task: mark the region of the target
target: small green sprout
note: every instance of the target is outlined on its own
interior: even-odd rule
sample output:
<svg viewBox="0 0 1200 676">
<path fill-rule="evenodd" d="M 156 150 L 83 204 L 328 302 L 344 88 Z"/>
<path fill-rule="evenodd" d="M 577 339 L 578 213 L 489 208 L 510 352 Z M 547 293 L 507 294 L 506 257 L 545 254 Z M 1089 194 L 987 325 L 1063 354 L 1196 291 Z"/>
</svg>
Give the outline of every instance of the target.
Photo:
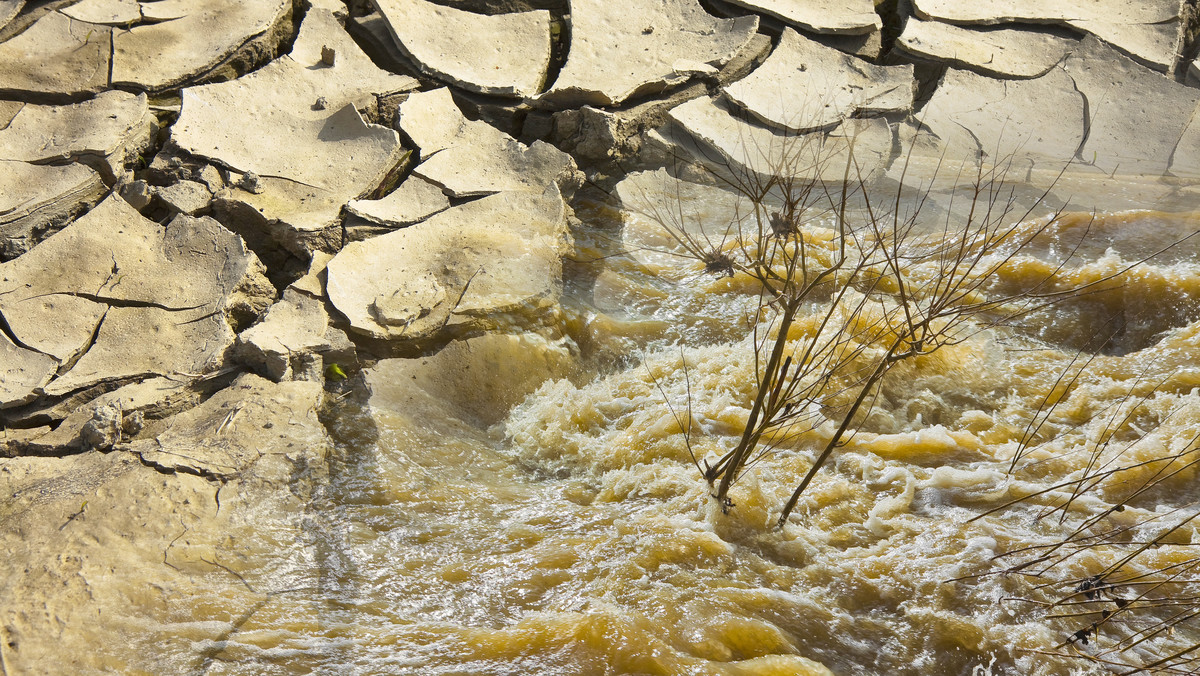
<svg viewBox="0 0 1200 676">
<path fill-rule="evenodd" d="M 60 526 L 58 530 L 61 531 L 68 525 L 77 518 L 83 514 L 86 509 L 88 503 L 86 500 L 82 502 L 80 509 L 76 512 L 70 515 L 64 523 Z"/>
</svg>

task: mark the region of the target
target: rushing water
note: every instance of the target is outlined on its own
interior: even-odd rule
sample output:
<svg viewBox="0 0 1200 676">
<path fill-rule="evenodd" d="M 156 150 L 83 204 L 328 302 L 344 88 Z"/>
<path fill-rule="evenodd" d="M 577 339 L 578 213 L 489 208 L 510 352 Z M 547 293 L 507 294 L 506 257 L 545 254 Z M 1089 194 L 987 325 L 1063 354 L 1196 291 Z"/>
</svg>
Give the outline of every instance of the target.
<svg viewBox="0 0 1200 676">
<path fill-rule="evenodd" d="M 608 674 L 1061 674 L 1097 669 L 1089 663 L 1048 654 L 1102 649 L 1111 636 L 1065 645 L 1068 638 L 1113 603 L 1120 590 L 1046 609 L 1129 551 L 1128 544 L 1101 542 L 1032 577 L 1038 566 L 1002 575 L 1096 516 L 1091 533 L 1130 525 L 1116 540 L 1141 541 L 1191 516 L 1200 496 L 1187 455 L 1155 489 L 1130 497 L 1130 488 L 1164 463 L 1115 475 L 1070 500 L 1069 479 L 1186 451 L 1200 429 L 1200 363 L 1197 247 L 1187 241 L 1083 299 L 1035 312 L 1005 328 L 991 328 L 892 371 L 852 440 L 831 457 L 782 531 L 772 528 L 780 508 L 832 430 L 821 424 L 761 459 L 731 493 L 735 507 L 723 515 L 691 459 L 682 422 L 690 413 L 692 453 L 712 458 L 730 447 L 744 428 L 755 388 L 755 345 L 748 323 L 758 305 L 752 283 L 705 274 L 701 264 L 676 254 L 645 217 L 631 216 L 622 236 L 610 207 L 585 203 L 560 326 L 573 346 L 570 378 L 549 380 L 508 413 L 489 400 L 491 415 L 469 415 L 438 398 L 391 395 L 381 386 L 367 411 L 344 411 L 335 423 L 342 436 L 326 486 L 308 513 L 315 583 L 256 611 L 205 665 L 208 673 L 259 673 Z M 996 276 L 995 288 L 1041 278 L 1070 248 L 1074 257 L 1057 275 L 1079 283 L 1103 278 L 1200 228 L 1198 215 L 1132 212 L 1093 218 L 1063 217 Z M 1120 569 L 1119 581 L 1193 559 L 1194 531 L 1188 524 Z M 1200 629 L 1186 622 L 1135 647 L 1130 656 L 1165 655 L 1200 640 Z M 1087 365 L 1028 448 L 1020 446 L 1051 392 L 1065 390 L 1060 376 Z M 700 189 L 687 205 L 718 224 L 731 213 L 724 196 Z M 1132 631 L 1176 612 L 1152 608 L 1111 628 Z M 1191 570 L 1169 590 L 1176 598 L 1193 594 Z M 809 224 L 808 234 L 828 240 L 828 218 Z M 1047 620 L 1061 610 L 1098 614 Z"/>
</svg>

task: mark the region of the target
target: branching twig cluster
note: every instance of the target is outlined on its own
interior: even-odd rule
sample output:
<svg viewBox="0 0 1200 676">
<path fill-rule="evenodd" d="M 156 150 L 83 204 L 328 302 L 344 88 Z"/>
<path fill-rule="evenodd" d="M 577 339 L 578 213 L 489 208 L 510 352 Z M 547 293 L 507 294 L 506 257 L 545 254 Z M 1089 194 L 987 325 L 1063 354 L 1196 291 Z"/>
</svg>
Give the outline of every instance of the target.
<svg viewBox="0 0 1200 676">
<path fill-rule="evenodd" d="M 869 172 L 857 162 L 852 140 L 840 148 L 811 136 L 790 138 L 796 146 L 775 154 L 776 170 L 768 174 L 748 171 L 713 156 L 693 166 L 733 194 L 741 208 L 729 223 L 687 223 L 683 204 L 651 205 L 646 215 L 661 226 L 683 255 L 698 261 L 709 275 L 746 277 L 757 291 L 756 388 L 745 429 L 734 449 L 700 468 L 724 510 L 733 507 L 729 490 L 760 457 L 831 420 L 835 427 L 781 511 L 778 522 L 781 527 L 830 455 L 852 437 L 855 427 L 872 409 L 881 382 L 897 364 L 926 356 L 998 324 L 1012 321 L 1032 311 L 1112 285 L 1120 273 L 1081 284 L 1064 283 L 1060 274 L 1070 254 L 1036 280 L 996 294 L 992 280 L 1050 228 L 1058 214 L 1033 220 L 1033 208 L 1041 208 L 1048 191 L 1029 209 L 1018 208 L 1015 191 L 1002 181 L 1007 167 L 974 165 L 958 178 L 970 185 L 964 210 L 951 203 L 946 213 L 966 215 L 930 224 L 924 216 L 926 193 L 910 204 L 902 201 L 902 188 L 881 202 L 871 193 Z M 840 161 L 841 181 L 826 180 L 834 161 Z M 832 230 L 814 224 L 833 220 Z"/>
</svg>

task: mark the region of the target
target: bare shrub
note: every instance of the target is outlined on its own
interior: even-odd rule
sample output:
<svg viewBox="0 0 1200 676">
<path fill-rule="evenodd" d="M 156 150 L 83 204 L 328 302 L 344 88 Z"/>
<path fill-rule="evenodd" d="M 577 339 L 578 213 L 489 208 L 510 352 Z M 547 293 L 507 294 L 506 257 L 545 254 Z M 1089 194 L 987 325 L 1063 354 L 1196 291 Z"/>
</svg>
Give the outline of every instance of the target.
<svg viewBox="0 0 1200 676">
<path fill-rule="evenodd" d="M 658 225 L 674 245 L 673 252 L 696 261 L 707 275 L 730 278 L 755 296 L 749 328 L 755 345 L 755 379 L 748 421 L 733 448 L 716 457 L 692 457 L 724 513 L 736 508 L 729 491 L 760 459 L 824 426 L 823 443 L 812 448 L 813 462 L 780 508 L 776 523 L 781 529 L 818 473 L 868 418 L 884 382 L 900 363 L 916 364 L 941 349 L 1056 306 L 1114 293 L 1131 271 L 1180 243 L 1172 240 L 1113 270 L 1081 280 L 1065 271 L 1091 233 L 1092 214 L 1067 214 L 1051 200 L 1051 185 L 1036 193 L 1005 181 L 1012 161 L 937 162 L 937 172 L 950 172 L 957 189 L 932 206 L 934 177 L 907 181 L 911 150 L 893 159 L 898 179 L 887 189 L 876 167 L 861 166 L 853 139 L 817 134 L 779 138 L 779 147 L 754 146 L 758 163 L 743 162 L 696 143 L 694 159 L 676 161 L 669 173 L 716 185 L 732 194 L 736 206 L 726 221 L 702 222 L 678 199 L 672 204 L 640 199 L 642 215 Z M 1085 351 L 1113 343 L 1109 340 L 1087 342 L 1051 381 L 1035 411 L 1019 424 L 1025 429 L 1008 469 L 1015 478 L 1032 463 L 1049 462 L 1067 452 L 1086 455 L 1085 470 L 1043 491 L 1020 495 L 984 514 L 1025 505 L 1040 504 L 1035 520 L 1057 519 L 1066 529 L 1064 537 L 1003 554 L 995 572 L 1032 579 L 1031 594 L 1017 601 L 1043 608 L 1046 618 L 1068 628 L 1056 654 L 1081 657 L 1110 667 L 1176 673 L 1195 673 L 1200 644 L 1172 644 L 1173 628 L 1200 616 L 1200 556 L 1164 557 L 1164 549 L 1191 546 L 1193 520 L 1200 515 L 1200 497 L 1164 514 L 1155 510 L 1155 496 L 1196 475 L 1200 455 L 1200 437 L 1162 439 L 1138 424 L 1164 382 L 1148 371 L 1129 380 L 1126 394 L 1083 421 L 1059 414 L 1080 395 L 1097 355 Z M 1015 282 L 1008 271 L 1051 232 L 1072 234 L 1038 275 Z M 1077 507 L 1085 496 L 1103 495 L 1108 506 L 1081 517 Z M 692 451 L 693 425 L 672 409 Z M 1159 412 L 1149 418 L 1161 426 L 1172 414 Z"/>
<path fill-rule="evenodd" d="M 928 192 L 909 203 L 901 201 L 905 172 L 890 198 L 880 200 L 872 190 L 876 169 L 867 170 L 856 160 L 855 139 L 816 135 L 781 137 L 780 149 L 762 149 L 770 167 L 769 173 L 746 168 L 715 151 L 673 169 L 676 174 L 701 176 L 736 195 L 739 206 L 728 223 L 690 223 L 686 209 L 650 203 L 644 214 L 661 226 L 682 254 L 701 262 L 707 274 L 747 279 L 759 297 L 752 326 L 758 354 L 755 395 L 747 426 L 735 448 L 701 469 L 724 509 L 732 508 L 729 490 L 759 457 L 830 418 L 838 425 L 780 512 L 781 527 L 818 471 L 871 409 L 880 383 L 898 363 L 929 355 L 975 334 L 1031 312 L 1114 285 L 1129 268 L 1075 285 L 1060 274 L 1074 252 L 1070 252 L 1040 277 L 1017 288 L 998 288 L 994 279 L 1062 216 L 1058 210 L 1035 220 L 1034 213 L 1047 211 L 1047 189 L 1028 206 L 1019 206 L 1016 188 L 1003 182 L 1008 165 L 962 164 L 957 177 L 966 194 L 951 196 L 946 218 L 932 222 L 923 215 Z M 833 231 L 811 225 L 817 217 L 833 218 Z M 807 330 L 794 331 L 801 321 Z"/>
</svg>

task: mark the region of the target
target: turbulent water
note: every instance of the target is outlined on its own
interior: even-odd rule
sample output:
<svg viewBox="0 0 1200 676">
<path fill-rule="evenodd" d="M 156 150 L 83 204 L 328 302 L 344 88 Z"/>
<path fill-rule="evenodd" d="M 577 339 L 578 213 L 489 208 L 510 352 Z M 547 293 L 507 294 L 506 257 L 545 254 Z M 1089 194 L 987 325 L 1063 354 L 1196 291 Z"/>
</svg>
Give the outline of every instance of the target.
<svg viewBox="0 0 1200 676">
<path fill-rule="evenodd" d="M 548 381 L 512 410 L 465 422 L 434 400 L 376 398 L 369 411 L 344 413 L 328 485 L 310 507 L 311 561 L 320 578 L 256 611 L 205 666 L 207 673 L 286 673 L 569 674 L 1067 674 L 1101 669 L 1073 652 L 1115 661 L 1150 662 L 1200 642 L 1200 628 L 1186 616 L 1170 633 L 1157 623 L 1188 610 L 1195 531 L 1188 523 L 1200 499 L 1190 455 L 1200 424 L 1197 246 L 1187 240 L 1081 299 L 1033 312 L 1003 325 L 969 332 L 962 342 L 893 369 L 847 443 L 833 454 L 781 531 L 773 528 L 780 508 L 832 433 L 833 419 L 791 438 L 758 461 L 730 493 L 734 506 L 724 515 L 690 456 L 713 459 L 737 443 L 755 393 L 757 295 L 744 275 L 713 276 L 661 238 L 647 217 L 631 215 L 623 234 L 610 207 L 585 202 L 559 328 L 574 347 L 571 378 Z M 1049 274 L 1077 285 L 1104 279 L 1200 228 L 1200 215 L 1148 212 L 1061 218 L 994 276 L 989 289 L 1032 284 Z M 701 190 L 687 205 L 719 224 L 730 215 L 723 196 Z M 828 215 L 804 226 L 813 241 L 832 241 Z M 1082 525 L 1086 546 L 1038 549 L 1068 540 Z M 1099 593 L 1080 585 L 1116 564 Z M 1095 631 L 1085 629 L 1119 604 L 1124 611 Z M 1111 650 L 1127 636 L 1147 636 L 1127 651 Z M 1132 554 L 1167 529 L 1157 546 Z"/>
</svg>

